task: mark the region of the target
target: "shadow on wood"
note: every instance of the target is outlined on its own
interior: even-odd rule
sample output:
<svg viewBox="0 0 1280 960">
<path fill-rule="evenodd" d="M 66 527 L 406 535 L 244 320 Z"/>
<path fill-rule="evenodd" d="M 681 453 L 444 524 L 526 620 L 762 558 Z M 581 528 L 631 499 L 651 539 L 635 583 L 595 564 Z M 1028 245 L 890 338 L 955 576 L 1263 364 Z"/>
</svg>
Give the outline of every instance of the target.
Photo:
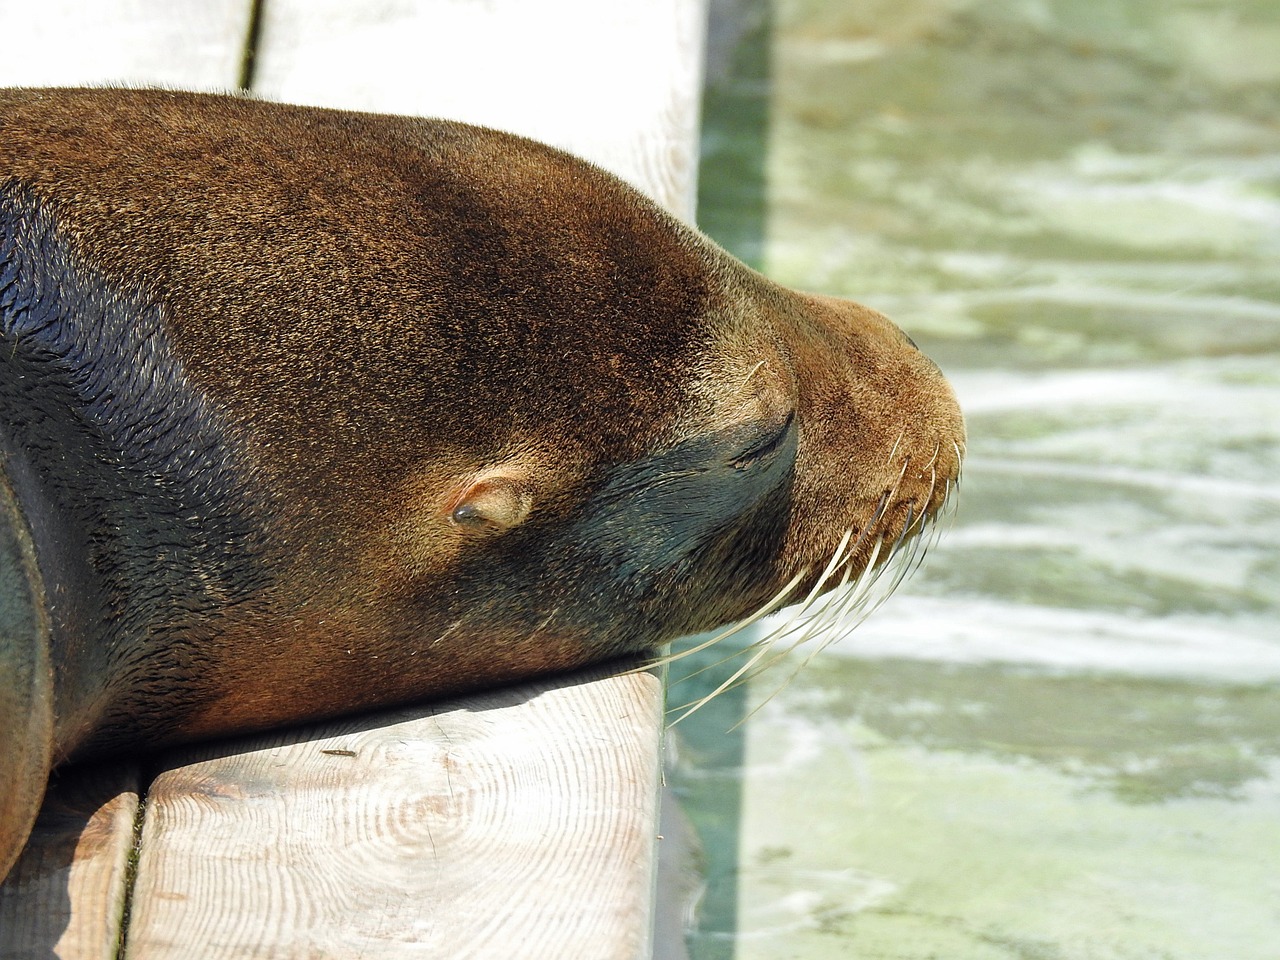
<svg viewBox="0 0 1280 960">
<path fill-rule="evenodd" d="M 56 957 L 107 960 L 116 956 L 125 904 L 126 874 L 138 805 L 139 781 L 136 763 L 117 763 L 110 765 L 87 765 L 61 770 L 51 782 L 40 814 L 25 850 L 0 889 L 0 959 L 27 960 Z"/>
</svg>

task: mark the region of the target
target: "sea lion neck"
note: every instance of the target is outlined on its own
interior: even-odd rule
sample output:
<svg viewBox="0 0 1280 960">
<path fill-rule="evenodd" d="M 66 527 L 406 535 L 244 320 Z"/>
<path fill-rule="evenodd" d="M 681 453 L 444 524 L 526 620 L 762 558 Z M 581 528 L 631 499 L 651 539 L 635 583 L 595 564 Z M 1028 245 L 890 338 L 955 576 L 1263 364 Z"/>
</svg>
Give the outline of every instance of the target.
<svg viewBox="0 0 1280 960">
<path fill-rule="evenodd" d="M 260 592 L 268 578 L 261 565 L 260 523 L 268 508 L 235 461 L 242 456 L 233 429 L 199 391 L 193 391 L 164 327 L 164 307 L 137 290 L 121 289 L 88 264 L 66 239 L 46 205 L 21 189 L 0 190 L 0 416 L 4 422 L 4 467 L 31 525 L 37 562 L 47 587 L 52 655 L 58 677 L 55 714 L 59 752 L 68 752 L 109 719 L 120 703 L 111 678 L 127 677 L 136 690 L 161 680 L 170 664 L 182 664 L 193 656 L 193 645 L 227 613 Z M 139 637 L 167 638 L 161 657 L 143 665 Z"/>
</svg>

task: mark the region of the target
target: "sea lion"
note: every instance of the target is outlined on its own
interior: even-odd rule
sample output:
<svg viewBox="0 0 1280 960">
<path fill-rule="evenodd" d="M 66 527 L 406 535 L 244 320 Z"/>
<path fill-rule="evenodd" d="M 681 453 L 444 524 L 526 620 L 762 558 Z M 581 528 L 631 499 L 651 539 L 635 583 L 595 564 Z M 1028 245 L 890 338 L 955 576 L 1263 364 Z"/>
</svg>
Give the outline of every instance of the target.
<svg viewBox="0 0 1280 960">
<path fill-rule="evenodd" d="M 0 566 L 5 634 L 0 649 L 0 768 L 18 772 L 0 787 L 0 873 L 20 850 L 52 765 L 64 759 L 242 732 L 477 688 L 655 648 L 674 637 L 732 621 L 878 564 L 937 513 L 958 475 L 965 428 L 955 398 L 936 367 L 884 316 L 856 304 L 792 292 L 763 278 L 605 172 L 543 144 L 458 123 L 287 106 L 234 97 L 148 90 L 0 91 Z"/>
</svg>

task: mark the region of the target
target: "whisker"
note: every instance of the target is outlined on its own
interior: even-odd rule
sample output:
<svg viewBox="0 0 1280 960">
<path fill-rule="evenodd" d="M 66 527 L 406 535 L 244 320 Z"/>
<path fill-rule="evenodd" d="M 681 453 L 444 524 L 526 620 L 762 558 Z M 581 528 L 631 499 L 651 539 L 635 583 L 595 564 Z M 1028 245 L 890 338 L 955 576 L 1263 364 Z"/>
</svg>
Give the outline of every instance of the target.
<svg viewBox="0 0 1280 960">
<path fill-rule="evenodd" d="M 866 600 L 866 592 L 875 581 L 875 577 L 868 578 L 884 540 L 876 542 L 867 566 L 846 595 L 837 606 L 837 623 L 842 623 L 845 617 Z M 789 685 L 817 654 L 826 648 L 839 634 L 829 630 L 831 637 L 816 648 L 792 671 L 788 675 L 784 681 L 764 698 L 761 702 L 735 724 L 735 726 L 745 722 Z M 794 643 L 771 661 L 770 665 L 775 664 L 787 656 L 798 647 L 800 643 Z M 859 624 L 868 614 L 864 613 L 857 619 Z"/>
<path fill-rule="evenodd" d="M 847 559 L 844 551 L 852 535 L 852 528 L 846 530 L 838 544 L 836 550 L 827 566 L 817 581 L 804 602 L 802 609 L 807 609 L 821 592 L 823 585 L 840 563 Z"/>
<path fill-rule="evenodd" d="M 937 524 L 933 523 L 927 534 L 923 531 L 913 543 L 909 555 L 911 559 L 909 563 L 909 569 L 904 580 L 914 576 L 919 569 L 928 553 L 937 545 L 939 532 Z"/>
<path fill-rule="evenodd" d="M 750 654 L 762 647 L 769 645 L 769 634 L 731 651 L 719 659 L 680 676 L 676 682 L 681 683 L 691 680 L 702 674 L 716 669 L 742 656 Z M 677 707 L 667 709 L 668 713 L 687 708 L 692 701 Z"/>
<path fill-rule="evenodd" d="M 931 468 L 936 464 L 941 448 L 941 442 L 935 445 L 935 450 L 927 466 Z"/>
<path fill-rule="evenodd" d="M 905 427 L 903 427 L 898 437 L 895 441 L 887 458 L 886 462 L 892 463 L 896 455 L 898 448 L 905 436 Z"/>
<path fill-rule="evenodd" d="M 846 566 L 841 583 L 835 589 L 836 593 L 815 612 L 798 626 L 792 626 L 792 620 L 783 629 L 774 632 L 759 641 L 767 644 L 771 649 L 780 645 L 784 639 L 794 633 L 799 632 L 800 636 L 771 658 L 759 672 L 763 672 L 786 657 L 816 634 L 819 634 L 829 628 L 832 608 L 842 606 L 845 601 L 843 592 L 850 578 L 851 568 Z M 878 543 L 871 556 L 873 563 L 879 547 Z"/>
<path fill-rule="evenodd" d="M 901 543 L 895 545 L 894 552 L 895 559 L 903 558 L 895 577 L 891 579 L 891 585 L 877 603 L 876 608 L 893 593 L 899 588 L 912 568 L 912 562 L 919 551 L 922 541 L 921 537 L 917 537 L 911 541 L 911 547 L 906 551 L 899 553 L 898 548 Z M 926 515 L 921 513 L 922 518 Z M 923 526 L 920 532 L 923 533 Z"/>
<path fill-rule="evenodd" d="M 767 634 L 680 679 L 688 679 L 742 657 L 743 661 L 708 693 L 667 713 L 678 714 L 671 722 L 679 723 L 720 695 L 754 681 L 807 644 L 812 647 L 783 681 L 730 728 L 737 729 L 784 689 L 822 651 L 865 621 L 917 570 L 944 533 L 944 514 L 947 528 L 955 523 L 956 509 L 952 496 L 959 483 L 964 451 L 960 443 L 952 441 L 957 460 L 954 476 L 940 476 L 938 464 L 943 444 L 938 443 L 928 464 L 929 484 L 922 497 L 914 494 L 907 503 L 897 502 L 912 463 L 910 456 L 903 458 L 896 480 L 882 494 L 871 516 L 854 536 L 853 527 L 844 532 L 818 577 L 783 622 L 770 628 Z M 798 574 L 779 594 L 743 622 L 694 647 L 658 661 L 665 664 L 707 649 L 774 611 L 788 599 L 807 573 Z M 875 533 L 892 508 L 904 508 L 906 513 L 892 538 Z M 905 427 L 890 452 L 892 462 L 905 436 Z M 865 548 L 867 555 L 855 577 L 852 570 Z"/>
<path fill-rule="evenodd" d="M 875 566 L 885 541 L 879 539 L 873 546 L 866 565 L 852 585 L 842 593 L 833 597 L 820 614 L 825 625 L 834 618 L 837 623 L 863 601 L 867 591 L 876 578 Z M 813 630 L 806 630 L 800 641 L 793 642 L 780 656 L 785 656 L 798 647 L 801 641 L 806 640 L 813 635 Z M 847 584 L 848 576 L 846 575 L 842 588 Z"/>
<path fill-rule="evenodd" d="M 678 723 L 699 710 L 709 702 L 736 685 L 737 681 L 769 651 L 769 646 L 765 645 L 727 679 L 718 686 L 713 691 L 699 699 L 691 705 L 686 705 L 683 713 L 671 721 L 671 725 Z"/>
<path fill-rule="evenodd" d="M 714 663 L 704 666 L 680 679 L 686 680 L 729 661 L 742 654 L 758 647 L 771 648 L 779 639 L 799 630 L 807 631 L 807 625 L 821 613 L 807 614 L 815 600 L 834 571 L 852 556 L 844 551 L 853 532 L 849 529 L 841 539 L 834 554 L 808 595 L 783 627 Z M 734 630 L 700 644 L 696 647 L 672 656 L 667 662 L 698 652 L 719 641 Z M 763 613 L 759 611 L 752 615 L 750 623 L 760 619 Z M 800 573 L 788 586 L 788 592 L 804 574 Z M 844 583 L 848 578 L 847 566 Z M 690 705 L 686 704 L 679 709 L 684 709 Z M 739 626 L 747 626 L 746 621 Z"/>
<path fill-rule="evenodd" d="M 958 501 L 953 495 L 959 484 L 959 479 L 948 480 L 944 504 L 943 515 L 941 519 L 945 519 L 947 531 L 954 530 L 959 512 Z"/>
<path fill-rule="evenodd" d="M 852 593 L 849 602 L 843 605 L 841 618 L 838 622 L 839 628 L 830 631 L 825 639 L 811 655 L 803 661 L 798 669 L 802 669 L 814 655 L 827 647 L 836 640 L 860 626 L 892 591 L 880 590 L 878 596 L 876 589 L 878 578 L 873 578 Z M 890 565 L 900 562 L 896 557 Z"/>
<path fill-rule="evenodd" d="M 802 570 L 793 577 L 777 594 L 749 616 L 725 629 L 711 638 L 689 649 L 656 658 L 626 672 L 627 674 L 640 672 L 667 665 L 684 658 L 698 653 L 731 637 L 784 605 L 788 596 L 804 577 L 807 571 Z"/>
<path fill-rule="evenodd" d="M 852 551 L 848 549 L 853 530 L 849 528 L 842 536 L 831 558 L 806 597 L 785 626 L 714 664 L 703 667 L 681 679 L 688 679 L 704 671 L 724 663 L 745 652 L 759 648 L 744 665 L 706 697 L 676 709 L 684 711 L 672 723 L 678 722 L 697 710 L 708 700 L 751 678 L 751 669 L 783 639 L 797 631 L 801 635 L 782 653 L 770 659 L 770 664 L 805 641 L 813 633 L 815 624 L 824 624 L 826 604 L 816 612 L 809 613 L 816 599 L 828 585 L 828 581 L 843 566 L 845 571 L 841 583 L 834 589 L 841 590 L 848 581 L 851 568 L 847 564 L 872 528 L 869 523 L 861 532 Z M 706 648 L 714 639 L 675 656 L 682 657 Z M 877 520 L 887 505 L 887 497 L 883 497 L 875 512 Z M 878 542 L 871 559 L 872 564 L 879 549 Z"/>
</svg>

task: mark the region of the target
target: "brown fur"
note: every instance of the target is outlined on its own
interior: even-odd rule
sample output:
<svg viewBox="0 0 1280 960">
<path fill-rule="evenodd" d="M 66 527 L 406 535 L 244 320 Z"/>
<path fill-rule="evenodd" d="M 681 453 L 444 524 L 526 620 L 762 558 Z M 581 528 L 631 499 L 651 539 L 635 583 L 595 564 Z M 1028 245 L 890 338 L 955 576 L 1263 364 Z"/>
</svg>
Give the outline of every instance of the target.
<svg viewBox="0 0 1280 960">
<path fill-rule="evenodd" d="M 959 469 L 960 415 L 941 374 L 885 318 L 855 304 L 793 293 L 769 283 L 608 175 L 570 156 L 516 137 L 442 121 L 372 116 L 170 91 L 14 91 L 0 92 L 0 342 L 0 463 L 26 516 L 48 607 L 56 757 L 237 732 L 484 686 L 633 652 L 746 615 L 802 570 L 811 585 L 844 530 L 875 524 L 886 536 L 939 505 Z"/>
</svg>

